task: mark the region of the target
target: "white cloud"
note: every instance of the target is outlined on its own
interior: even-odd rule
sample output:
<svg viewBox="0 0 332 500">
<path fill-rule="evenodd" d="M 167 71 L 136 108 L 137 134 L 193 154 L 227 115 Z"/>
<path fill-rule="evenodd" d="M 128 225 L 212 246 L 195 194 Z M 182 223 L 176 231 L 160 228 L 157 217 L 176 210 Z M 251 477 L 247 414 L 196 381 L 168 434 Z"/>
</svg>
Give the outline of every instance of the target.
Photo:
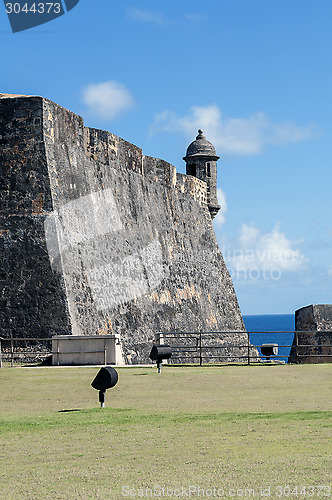
<svg viewBox="0 0 332 500">
<path fill-rule="evenodd" d="M 255 270 L 260 273 L 263 270 L 271 272 L 274 271 L 279 274 L 285 271 L 300 271 L 306 268 L 308 261 L 300 249 L 295 247 L 301 242 L 296 242 L 289 239 L 281 232 L 278 224 L 269 232 L 263 232 L 255 227 L 243 224 L 241 228 L 241 233 L 236 242 L 237 250 L 228 251 L 226 258 L 230 266 L 239 273 L 239 270 L 246 272 Z"/>
<path fill-rule="evenodd" d="M 163 12 L 156 12 L 138 8 L 133 7 L 127 9 L 127 16 L 132 20 L 141 22 L 145 23 L 149 23 L 161 25 L 169 24 L 172 20 L 167 19 Z"/>
<path fill-rule="evenodd" d="M 123 112 L 131 108 L 134 104 L 134 100 L 131 94 L 124 85 L 114 80 L 98 83 L 92 83 L 82 88 L 82 100 L 88 109 L 86 113 L 104 120 L 109 120 L 114 118 Z"/>
<path fill-rule="evenodd" d="M 221 208 L 214 220 L 214 224 L 218 225 L 216 226 L 220 226 L 225 223 L 226 217 L 225 215 L 228 209 L 226 197 L 224 191 L 220 188 L 217 189 L 217 194 L 218 202 L 221 206 Z"/>
<path fill-rule="evenodd" d="M 224 116 L 216 104 L 204 107 L 193 106 L 187 115 L 180 117 L 173 112 L 166 110 L 156 115 L 151 130 L 152 134 L 163 131 L 169 132 L 180 131 L 190 140 L 197 132 L 197 128 L 203 128 L 208 138 L 218 149 L 224 153 L 246 155 L 259 154 L 267 144 L 283 144 L 307 140 L 317 136 L 318 130 L 316 126 L 312 125 L 302 127 L 290 122 L 286 122 L 279 124 L 273 124 L 264 112 L 257 112 L 246 118 L 229 118 Z"/>
</svg>

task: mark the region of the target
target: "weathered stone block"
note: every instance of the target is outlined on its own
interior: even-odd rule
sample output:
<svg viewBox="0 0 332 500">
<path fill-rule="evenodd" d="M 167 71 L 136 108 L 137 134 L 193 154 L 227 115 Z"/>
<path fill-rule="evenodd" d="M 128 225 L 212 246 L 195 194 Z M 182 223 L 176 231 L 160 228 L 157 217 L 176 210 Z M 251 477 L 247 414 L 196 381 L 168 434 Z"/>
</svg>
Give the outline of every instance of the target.
<svg viewBox="0 0 332 500">
<path fill-rule="evenodd" d="M 295 327 L 296 333 L 294 337 L 293 345 L 290 353 L 289 362 L 296 363 L 321 363 L 332 362 L 332 305 L 310 305 L 300 309 L 295 312 Z"/>
</svg>

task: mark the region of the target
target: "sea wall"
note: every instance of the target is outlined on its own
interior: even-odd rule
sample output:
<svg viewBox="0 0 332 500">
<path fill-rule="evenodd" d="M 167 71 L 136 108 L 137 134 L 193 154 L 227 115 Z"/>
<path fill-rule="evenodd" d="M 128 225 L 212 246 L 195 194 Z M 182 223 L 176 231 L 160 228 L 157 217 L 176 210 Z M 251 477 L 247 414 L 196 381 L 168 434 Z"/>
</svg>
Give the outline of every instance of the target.
<svg viewBox="0 0 332 500">
<path fill-rule="evenodd" d="M 51 336 L 55 334 L 89 335 L 94 334 L 119 334 L 122 342 L 123 353 L 127 363 L 146 361 L 156 331 L 245 331 L 233 285 L 217 243 L 206 201 L 206 184 L 198 179 L 176 173 L 175 167 L 162 160 L 144 156 L 141 149 L 108 132 L 84 127 L 82 118 L 46 99 L 38 97 L 10 97 L 0 99 L 0 163 L 2 184 L 1 227 L 1 336 Z M 233 342 L 245 342 L 245 334 L 236 334 Z"/>
<path fill-rule="evenodd" d="M 332 362 L 332 305 L 310 305 L 300 309 L 295 312 L 295 329 L 296 331 L 289 359 L 290 363 L 323 363 Z"/>
</svg>

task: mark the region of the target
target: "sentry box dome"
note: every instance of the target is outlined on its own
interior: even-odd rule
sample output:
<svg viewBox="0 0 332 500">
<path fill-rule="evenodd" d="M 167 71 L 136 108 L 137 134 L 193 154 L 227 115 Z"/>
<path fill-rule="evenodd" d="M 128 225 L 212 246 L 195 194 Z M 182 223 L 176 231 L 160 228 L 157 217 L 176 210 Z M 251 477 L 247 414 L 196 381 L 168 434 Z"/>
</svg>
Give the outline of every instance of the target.
<svg viewBox="0 0 332 500">
<path fill-rule="evenodd" d="M 163 359 L 169 359 L 172 355 L 172 351 L 170 346 L 166 345 L 155 345 L 157 344 L 153 345 L 153 346 L 149 356 L 152 361 L 157 361 L 158 373 L 161 373 L 161 368 Z"/>
<path fill-rule="evenodd" d="M 267 361 L 270 361 L 270 357 L 278 355 L 278 344 L 262 344 L 261 348 L 261 352 L 262 356 L 265 356 Z"/>
<path fill-rule="evenodd" d="M 93 388 L 99 391 L 99 399 L 102 409 L 105 405 L 105 394 L 106 390 L 111 388 L 115 386 L 118 381 L 118 373 L 113 367 L 107 366 L 106 367 L 102 367 L 91 384 Z"/>
</svg>

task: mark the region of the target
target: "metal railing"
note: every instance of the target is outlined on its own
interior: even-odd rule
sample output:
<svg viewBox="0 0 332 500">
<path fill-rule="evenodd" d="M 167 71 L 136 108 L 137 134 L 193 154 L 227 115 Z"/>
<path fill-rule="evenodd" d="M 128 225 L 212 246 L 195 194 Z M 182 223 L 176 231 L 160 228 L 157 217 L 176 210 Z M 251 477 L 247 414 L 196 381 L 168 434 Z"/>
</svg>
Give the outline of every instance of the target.
<svg viewBox="0 0 332 500">
<path fill-rule="evenodd" d="M 288 361 L 293 358 L 294 362 L 298 363 L 307 358 L 324 358 L 328 358 L 328 362 L 332 361 L 332 347 L 331 341 L 332 337 L 332 331 L 257 331 L 253 332 L 249 331 L 225 331 L 221 332 L 160 332 L 156 333 L 155 338 L 156 343 L 162 343 L 170 345 L 173 354 L 170 363 L 197 360 L 202 367 L 204 360 L 212 361 L 218 359 L 221 363 L 223 359 L 227 362 L 238 360 L 244 361 L 249 365 L 253 362 L 261 362 L 262 357 L 267 359 L 278 360 L 285 357 Z M 292 344 L 278 344 L 278 348 L 289 349 L 287 354 L 277 354 L 269 356 L 265 356 L 260 353 L 262 346 L 252 342 L 254 335 L 265 335 L 269 337 L 283 334 L 293 335 L 293 340 Z M 299 336 L 317 335 L 321 336 L 326 335 L 330 335 L 330 343 L 326 344 L 309 344 L 299 343 Z M 208 341 L 211 339 L 217 339 L 218 337 L 222 340 L 232 335 L 240 335 L 246 338 L 246 342 L 241 344 L 231 344 L 227 343 L 213 344 Z M 314 353 L 321 350 L 325 348 L 328 352 Z M 303 352 L 309 349 L 314 350 L 314 352 Z M 240 349 L 242 350 L 241 354 L 235 354 Z M 192 341 L 191 345 L 187 342 Z"/>
<path fill-rule="evenodd" d="M 39 338 L 21 337 L 19 338 L 13 337 L 7 338 L 0 338 L 0 369 L 2 366 L 4 361 L 9 362 L 12 367 L 16 361 L 22 361 L 26 363 L 31 359 L 31 362 L 40 362 L 52 354 L 52 338 Z"/>
<path fill-rule="evenodd" d="M 155 341 L 171 345 L 173 354 L 170 362 L 178 361 L 182 363 L 191 362 L 198 362 L 200 366 L 209 361 L 222 360 L 234 362 L 237 360 L 249 364 L 260 361 L 262 357 L 260 350 L 262 346 L 253 341 L 256 335 L 278 336 L 285 334 L 294 336 L 292 344 L 278 344 L 278 348 L 289 349 L 287 354 L 276 354 L 269 357 L 273 360 L 278 360 L 284 358 L 293 362 L 299 363 L 308 358 L 319 361 L 332 362 L 332 331 L 281 331 L 267 332 L 225 331 L 223 332 L 159 332 L 155 334 Z M 32 363 L 41 362 L 52 355 L 52 338 L 26 338 L 16 337 L 0 338 L 0 368 L 6 361 L 12 366 L 16 363 Z M 329 337 L 329 343 L 300 343 L 301 336 L 309 337 L 314 335 L 325 336 Z M 234 334 L 239 335 L 246 341 L 242 343 L 234 343 Z"/>
</svg>

